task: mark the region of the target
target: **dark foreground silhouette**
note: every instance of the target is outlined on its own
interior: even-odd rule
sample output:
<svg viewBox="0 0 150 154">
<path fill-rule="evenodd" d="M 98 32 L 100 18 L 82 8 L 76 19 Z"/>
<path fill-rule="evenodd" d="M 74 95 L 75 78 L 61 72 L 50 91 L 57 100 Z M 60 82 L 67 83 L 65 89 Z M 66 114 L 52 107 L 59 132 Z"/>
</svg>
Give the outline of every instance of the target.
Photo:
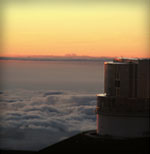
<svg viewBox="0 0 150 154">
<path fill-rule="evenodd" d="M 98 137 L 95 132 L 96 131 L 89 131 L 81 133 L 69 138 L 50 146 L 37 152 L 27 151 L 17 151 L 5 150 L 1 150 L 1 154 L 25 154 L 44 153 L 50 154 L 59 153 L 81 153 L 85 153 L 85 151 L 92 152 L 90 153 L 109 154 L 147 154 L 150 152 L 149 149 L 149 137 L 138 138 L 132 139 L 122 139 L 112 138 L 109 136 L 104 136 Z"/>
</svg>

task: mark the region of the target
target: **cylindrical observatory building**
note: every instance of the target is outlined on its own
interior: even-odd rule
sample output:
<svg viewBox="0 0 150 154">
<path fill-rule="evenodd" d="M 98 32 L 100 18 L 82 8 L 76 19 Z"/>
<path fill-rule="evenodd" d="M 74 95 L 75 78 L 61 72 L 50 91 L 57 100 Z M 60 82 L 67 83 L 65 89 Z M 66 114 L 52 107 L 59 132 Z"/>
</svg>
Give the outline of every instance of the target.
<svg viewBox="0 0 150 154">
<path fill-rule="evenodd" d="M 150 135 L 149 109 L 150 101 L 150 59 L 138 59 L 118 58 L 111 62 L 105 62 L 104 65 L 105 74 L 104 79 L 104 94 L 97 94 L 97 105 L 96 109 L 97 117 L 97 135 L 106 135 L 114 137 L 144 137 Z"/>
</svg>

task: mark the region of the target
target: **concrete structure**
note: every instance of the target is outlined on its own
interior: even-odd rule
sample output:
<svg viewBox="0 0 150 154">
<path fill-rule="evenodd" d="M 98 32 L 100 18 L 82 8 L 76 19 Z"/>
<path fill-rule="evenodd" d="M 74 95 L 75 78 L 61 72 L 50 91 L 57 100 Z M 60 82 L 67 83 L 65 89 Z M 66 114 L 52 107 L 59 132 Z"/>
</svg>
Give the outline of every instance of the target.
<svg viewBox="0 0 150 154">
<path fill-rule="evenodd" d="M 100 135 L 108 135 L 118 137 L 142 137 L 150 135 L 149 124 L 149 116 L 150 94 L 150 59 L 132 59 L 118 58 L 111 62 L 105 62 L 104 65 L 105 69 L 104 86 L 104 94 L 97 94 L 97 107 L 96 109 L 97 113 L 97 133 Z"/>
</svg>

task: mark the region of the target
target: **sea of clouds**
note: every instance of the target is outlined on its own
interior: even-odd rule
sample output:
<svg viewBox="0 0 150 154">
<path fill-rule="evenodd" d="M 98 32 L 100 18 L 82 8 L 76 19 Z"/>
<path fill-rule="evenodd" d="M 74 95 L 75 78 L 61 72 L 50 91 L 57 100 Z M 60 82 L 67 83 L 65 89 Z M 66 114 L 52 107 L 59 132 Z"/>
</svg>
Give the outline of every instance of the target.
<svg viewBox="0 0 150 154">
<path fill-rule="evenodd" d="M 89 130 L 96 129 L 96 117 L 95 113 L 96 101 L 96 94 L 77 93 L 68 91 L 38 90 L 32 90 L 18 89 L 16 90 L 6 90 L 0 92 L 0 149 L 6 149 L 29 150 L 39 150 L 55 143 L 83 131 Z"/>
</svg>

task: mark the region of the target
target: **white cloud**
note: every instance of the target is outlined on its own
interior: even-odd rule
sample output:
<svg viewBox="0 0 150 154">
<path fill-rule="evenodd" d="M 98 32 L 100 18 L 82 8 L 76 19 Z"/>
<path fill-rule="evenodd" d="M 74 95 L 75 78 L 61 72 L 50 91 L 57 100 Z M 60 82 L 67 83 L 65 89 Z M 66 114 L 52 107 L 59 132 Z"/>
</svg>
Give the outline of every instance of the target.
<svg viewBox="0 0 150 154">
<path fill-rule="evenodd" d="M 14 149 L 31 150 L 38 150 L 49 145 L 54 143 L 66 137 L 72 136 L 74 134 L 86 130 L 92 129 L 96 129 L 96 116 L 94 112 L 96 105 L 96 96 L 89 94 L 80 94 L 72 93 L 64 91 L 41 91 L 21 90 L 16 91 L 6 91 L 1 93 L 1 105 L 0 103 L 1 108 L 0 123 L 0 136 L 1 140 L 0 144 L 0 148 Z"/>
</svg>

